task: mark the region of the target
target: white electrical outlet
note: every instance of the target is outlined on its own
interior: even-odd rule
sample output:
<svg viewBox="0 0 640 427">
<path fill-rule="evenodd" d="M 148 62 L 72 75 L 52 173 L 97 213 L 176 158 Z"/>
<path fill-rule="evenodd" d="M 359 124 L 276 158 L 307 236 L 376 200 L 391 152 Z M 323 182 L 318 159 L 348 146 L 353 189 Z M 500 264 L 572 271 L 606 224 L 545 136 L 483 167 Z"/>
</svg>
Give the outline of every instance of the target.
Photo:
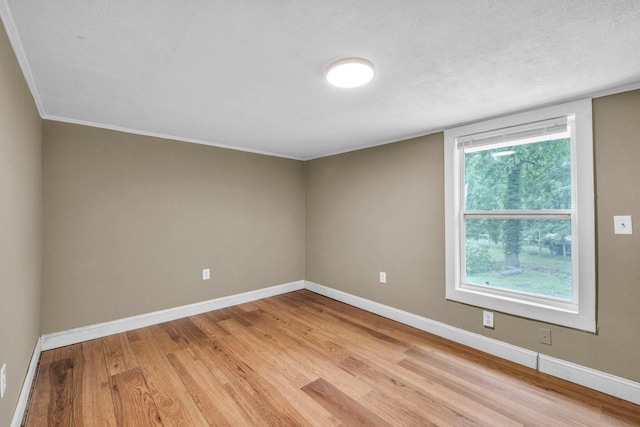
<svg viewBox="0 0 640 427">
<path fill-rule="evenodd" d="M 615 234 L 633 234 L 632 225 L 632 220 L 631 216 L 614 216 L 614 230 Z"/>
<path fill-rule="evenodd" d="M 202 272 L 202 276 L 203 280 L 209 280 L 210 278 L 210 269 L 203 269 Z"/>
<path fill-rule="evenodd" d="M 6 364 L 3 364 L 3 365 L 0 371 L 0 398 L 3 398 L 6 390 L 6 383 L 7 385 L 6 376 Z"/>
<path fill-rule="evenodd" d="M 379 276 L 380 283 L 386 283 L 386 272 L 381 272 L 380 271 Z"/>
<path fill-rule="evenodd" d="M 483 311 L 483 325 L 486 327 L 490 328 L 494 328 L 494 313 L 490 311 Z"/>
</svg>

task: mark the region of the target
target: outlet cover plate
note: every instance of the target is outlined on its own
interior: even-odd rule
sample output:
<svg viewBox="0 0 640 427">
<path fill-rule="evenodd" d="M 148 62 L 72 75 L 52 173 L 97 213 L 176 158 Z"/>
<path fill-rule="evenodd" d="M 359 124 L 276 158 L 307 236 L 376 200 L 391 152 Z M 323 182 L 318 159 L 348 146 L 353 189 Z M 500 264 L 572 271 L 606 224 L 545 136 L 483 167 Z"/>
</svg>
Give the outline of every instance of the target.
<svg viewBox="0 0 640 427">
<path fill-rule="evenodd" d="M 494 328 L 494 313 L 490 311 L 483 311 L 483 326 L 487 327 L 488 328 Z"/>
<path fill-rule="evenodd" d="M 632 217 L 628 215 L 626 216 L 614 216 L 614 228 L 615 234 L 633 234 L 632 225 Z"/>
<path fill-rule="evenodd" d="M 539 331 L 539 337 L 540 343 L 548 345 L 552 345 L 551 336 L 551 331 L 550 329 L 540 328 Z"/>
<path fill-rule="evenodd" d="M 202 272 L 202 276 L 203 280 L 209 280 L 210 278 L 210 269 L 203 269 Z"/>
<path fill-rule="evenodd" d="M 386 274 L 386 272 L 380 272 L 379 275 L 380 283 L 386 283 L 387 279 Z"/>
</svg>

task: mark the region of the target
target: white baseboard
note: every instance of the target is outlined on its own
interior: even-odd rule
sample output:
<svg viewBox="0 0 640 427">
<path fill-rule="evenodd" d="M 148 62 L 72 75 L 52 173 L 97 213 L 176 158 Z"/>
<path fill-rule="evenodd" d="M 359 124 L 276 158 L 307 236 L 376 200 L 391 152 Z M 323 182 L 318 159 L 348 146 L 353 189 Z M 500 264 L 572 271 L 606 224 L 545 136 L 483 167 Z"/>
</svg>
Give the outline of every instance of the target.
<svg viewBox="0 0 640 427">
<path fill-rule="evenodd" d="M 640 405 L 640 383 L 635 382 L 603 372 L 542 354 L 539 354 L 539 371 L 613 396 Z"/>
<path fill-rule="evenodd" d="M 23 417 L 28 404 L 31 388 L 35 380 L 37 366 L 39 361 L 42 350 L 41 342 L 41 338 L 39 338 L 36 344 L 28 369 L 26 376 L 24 380 L 17 404 L 11 424 L 11 427 L 20 427 L 22 422 Z"/>
<path fill-rule="evenodd" d="M 306 288 L 311 291 L 453 341 L 496 356 L 628 401 L 640 405 L 640 384 L 626 379 L 548 356 L 477 334 L 341 291 L 309 281 L 302 280 L 285 284 L 169 309 L 41 336 L 38 341 L 20 397 L 11 427 L 18 427 L 27 404 L 30 388 L 35 376 L 35 370 L 41 351 L 52 349 L 181 318 L 285 293 Z"/>
<path fill-rule="evenodd" d="M 382 316 L 453 341 L 496 356 L 534 369 L 537 369 L 537 352 L 532 351 L 464 330 L 379 303 L 308 281 L 306 281 L 306 288 L 317 293 Z"/>
<path fill-rule="evenodd" d="M 270 287 L 248 292 L 182 306 L 92 325 L 54 333 L 42 335 L 42 351 L 74 344 L 82 342 L 161 323 L 236 305 L 302 289 L 306 286 L 304 280 Z"/>
<path fill-rule="evenodd" d="M 512 361 L 539 371 L 619 398 L 640 405 L 640 383 L 635 382 L 593 369 L 548 356 L 473 333 L 363 298 L 308 281 L 306 281 L 306 289 L 399 322 L 496 356 Z"/>
</svg>

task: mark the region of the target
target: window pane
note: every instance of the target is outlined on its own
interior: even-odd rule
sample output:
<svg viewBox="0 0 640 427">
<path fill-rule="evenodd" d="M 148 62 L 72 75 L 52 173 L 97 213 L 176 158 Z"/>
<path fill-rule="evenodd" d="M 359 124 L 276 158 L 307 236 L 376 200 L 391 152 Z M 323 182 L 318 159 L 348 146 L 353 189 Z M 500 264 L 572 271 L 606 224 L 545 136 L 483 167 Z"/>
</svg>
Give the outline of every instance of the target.
<svg viewBox="0 0 640 427">
<path fill-rule="evenodd" d="M 466 265 L 466 283 L 487 286 L 570 300 L 572 299 L 571 222 L 567 219 L 535 220 L 504 219 L 465 219 L 466 241 L 465 247 Z"/>
<path fill-rule="evenodd" d="M 508 210 L 571 209 L 571 155 L 570 138 L 547 141 L 511 145 L 513 146 L 496 148 L 492 146 L 465 150 L 464 156 L 466 204 L 465 210 Z"/>
</svg>

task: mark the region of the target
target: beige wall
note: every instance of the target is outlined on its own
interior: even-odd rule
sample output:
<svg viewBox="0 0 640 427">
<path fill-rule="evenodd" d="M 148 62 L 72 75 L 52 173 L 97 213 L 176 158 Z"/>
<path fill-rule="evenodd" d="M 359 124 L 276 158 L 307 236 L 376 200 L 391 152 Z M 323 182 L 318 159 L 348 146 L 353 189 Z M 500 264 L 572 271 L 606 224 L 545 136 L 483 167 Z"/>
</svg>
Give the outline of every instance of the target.
<svg viewBox="0 0 640 427">
<path fill-rule="evenodd" d="M 640 345 L 640 293 L 639 230 L 632 236 L 615 236 L 612 231 L 613 214 L 640 216 L 640 168 L 636 165 L 640 155 L 640 90 L 594 100 L 594 116 L 598 230 L 598 335 L 552 326 L 553 347 L 537 343 L 539 322 L 496 313 L 496 330 L 482 328 L 480 309 L 444 300 L 444 216 L 443 137 L 441 133 L 360 151 L 303 162 L 55 122 L 45 122 L 44 129 L 5 34 L 0 31 L 0 231 L 0 364 L 8 363 L 8 393 L 0 403 L 0 426 L 9 424 L 38 334 L 50 333 L 298 280 L 306 279 L 481 334 L 640 382 L 637 350 Z M 201 281 L 201 269 L 212 268 L 212 280 Z M 388 285 L 378 284 L 378 271 L 387 271 Z"/>
<path fill-rule="evenodd" d="M 42 332 L 49 333 L 121 318 L 304 279 L 304 164 L 298 161 L 62 123 L 45 121 L 43 150 L 44 162 L 44 269 Z M 202 268 L 211 268 L 212 280 L 202 281 Z"/>
<path fill-rule="evenodd" d="M 445 300 L 443 134 L 438 134 L 350 153 L 313 160 L 306 163 L 306 254 L 306 276 L 309 280 L 477 333 L 639 382 L 638 349 L 640 345 L 640 287 L 637 282 L 640 275 L 640 174 L 640 90 L 594 100 L 594 124 L 597 208 L 598 284 L 598 315 L 599 331 L 597 335 L 496 313 L 494 330 L 482 328 L 481 309 Z M 636 234 L 629 236 L 613 235 L 613 214 L 633 215 L 638 223 Z M 538 343 L 538 328 L 544 325 L 552 330 L 553 346 Z M 382 286 L 378 279 L 378 271 L 386 271 L 388 283 Z"/>
<path fill-rule="evenodd" d="M 40 296 L 42 252 L 42 218 L 41 143 L 42 123 L 3 27 L 0 23 L 0 365 L 7 363 L 7 389 L 5 397 L 0 402 L 0 426 L 9 426 L 33 351 L 39 335 L 40 317 Z"/>
</svg>

